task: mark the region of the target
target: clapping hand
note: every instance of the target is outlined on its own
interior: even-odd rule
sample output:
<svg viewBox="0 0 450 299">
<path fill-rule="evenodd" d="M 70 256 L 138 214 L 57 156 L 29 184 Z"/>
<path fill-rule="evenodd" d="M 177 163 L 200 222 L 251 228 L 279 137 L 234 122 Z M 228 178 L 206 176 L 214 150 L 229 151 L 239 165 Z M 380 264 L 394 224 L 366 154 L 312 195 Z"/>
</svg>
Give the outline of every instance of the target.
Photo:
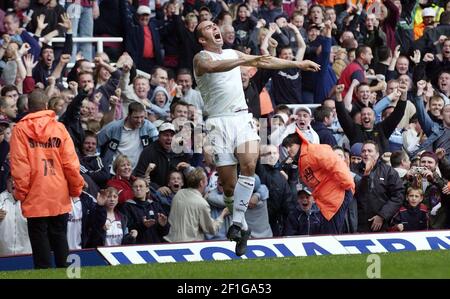
<svg viewBox="0 0 450 299">
<path fill-rule="evenodd" d="M 154 219 L 147 219 L 144 215 L 143 219 L 143 223 L 146 228 L 148 228 L 156 224 L 156 220 Z"/>
<path fill-rule="evenodd" d="M 97 195 L 97 204 L 100 206 L 104 206 L 106 204 L 107 198 L 106 194 L 106 190 L 100 190 L 100 191 Z"/>
<path fill-rule="evenodd" d="M 165 226 L 166 225 L 168 221 L 168 217 L 165 215 L 161 213 L 158 213 L 157 216 L 159 225 L 161 226 Z"/>
<path fill-rule="evenodd" d="M 368 176 L 374 167 L 376 163 L 377 162 L 373 159 L 371 159 L 369 158 L 365 164 L 364 172 L 364 176 Z"/>
</svg>

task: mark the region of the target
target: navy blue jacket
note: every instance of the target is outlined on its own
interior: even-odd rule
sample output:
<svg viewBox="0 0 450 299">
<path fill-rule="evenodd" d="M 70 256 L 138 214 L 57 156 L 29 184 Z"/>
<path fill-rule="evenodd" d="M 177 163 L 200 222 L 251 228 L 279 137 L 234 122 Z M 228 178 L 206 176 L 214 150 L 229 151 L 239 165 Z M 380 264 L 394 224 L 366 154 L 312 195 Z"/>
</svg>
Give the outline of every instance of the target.
<svg viewBox="0 0 450 299">
<path fill-rule="evenodd" d="M 138 235 L 136 239 L 136 244 L 148 244 L 161 243 L 164 241 L 163 236 L 167 235 L 170 227 L 169 222 L 164 226 L 162 226 L 158 223 L 157 218 L 158 213 L 165 214 L 163 209 L 159 203 L 155 201 L 142 201 L 132 199 L 134 200 L 128 200 L 122 207 L 122 211 L 127 217 L 129 221 L 128 224 L 128 229 L 130 230 L 134 229 L 138 231 Z M 156 223 L 152 226 L 147 228 L 143 223 L 144 216 L 148 219 L 154 217 Z"/>
<path fill-rule="evenodd" d="M 98 187 L 103 188 L 105 187 L 107 182 L 111 177 L 109 170 L 109 165 L 105 164 L 99 155 L 91 156 L 85 156 L 79 155 L 80 165 L 80 172 L 89 176 L 96 183 Z"/>
<path fill-rule="evenodd" d="M 393 229 L 391 230 L 398 230 L 396 226 L 399 224 L 403 224 L 403 231 L 409 231 L 428 230 L 429 226 L 428 208 L 422 203 L 415 207 L 409 206 L 405 207 L 401 207 L 397 214 L 393 217 L 392 221 L 392 225 Z"/>
<path fill-rule="evenodd" d="M 308 213 L 304 211 L 298 206 L 294 209 L 296 210 L 291 211 L 288 217 L 285 228 L 284 233 L 285 236 L 300 235 L 311 235 L 320 234 L 321 220 L 323 217 L 320 216 L 320 211 L 314 203 L 311 209 Z"/>
<path fill-rule="evenodd" d="M 280 172 L 282 169 L 268 165 L 259 164 L 256 169 L 256 172 L 259 176 L 262 184 L 266 185 L 269 190 L 269 197 L 267 200 L 267 206 L 270 225 L 274 236 L 281 236 L 283 233 L 289 213 L 295 206 L 294 197 L 288 182 Z"/>
<path fill-rule="evenodd" d="M 317 39 L 319 43 L 322 47 L 322 51 L 318 57 L 316 62 L 321 65 L 321 70 L 316 73 L 310 73 L 313 79 L 314 87 L 314 102 L 321 104 L 328 95 L 337 82 L 337 78 L 333 70 L 329 59 L 331 51 L 332 39 L 328 37 L 320 36 Z"/>
<path fill-rule="evenodd" d="M 336 146 L 337 144 L 335 137 L 334 139 L 333 131 L 325 126 L 323 123 L 318 122 L 314 121 L 312 124 L 312 127 L 317 134 L 318 134 L 320 141 L 321 144 L 328 144 L 332 147 Z"/>
<path fill-rule="evenodd" d="M 82 225 L 81 234 L 81 247 L 84 248 L 88 248 L 87 245 L 90 226 L 89 217 L 91 216 L 96 204 L 95 205 L 94 199 L 90 194 L 84 191 L 83 191 L 80 196 L 81 205 L 82 209 L 82 217 L 81 221 Z"/>
</svg>

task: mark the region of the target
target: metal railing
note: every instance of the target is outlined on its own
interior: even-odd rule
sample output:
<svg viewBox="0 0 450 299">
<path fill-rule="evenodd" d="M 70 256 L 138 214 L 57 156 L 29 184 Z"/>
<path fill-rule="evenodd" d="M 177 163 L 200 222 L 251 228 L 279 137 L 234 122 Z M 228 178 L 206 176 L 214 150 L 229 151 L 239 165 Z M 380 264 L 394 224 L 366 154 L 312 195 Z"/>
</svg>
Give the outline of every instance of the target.
<svg viewBox="0 0 450 299">
<path fill-rule="evenodd" d="M 318 107 L 322 105 L 320 104 L 287 104 L 288 107 L 294 111 L 298 108 L 301 107 L 305 107 L 305 106 L 311 109 L 312 110 L 313 110 Z"/>
<path fill-rule="evenodd" d="M 123 42 L 123 38 L 121 37 L 74 37 L 72 38 L 74 43 L 97 43 L 97 52 L 103 52 L 103 44 L 106 42 Z M 65 37 L 54 37 L 56 38 L 52 38 L 49 42 L 50 46 L 53 42 L 59 42 L 63 43 L 65 41 Z M 44 41 L 43 37 L 39 40 Z"/>
</svg>

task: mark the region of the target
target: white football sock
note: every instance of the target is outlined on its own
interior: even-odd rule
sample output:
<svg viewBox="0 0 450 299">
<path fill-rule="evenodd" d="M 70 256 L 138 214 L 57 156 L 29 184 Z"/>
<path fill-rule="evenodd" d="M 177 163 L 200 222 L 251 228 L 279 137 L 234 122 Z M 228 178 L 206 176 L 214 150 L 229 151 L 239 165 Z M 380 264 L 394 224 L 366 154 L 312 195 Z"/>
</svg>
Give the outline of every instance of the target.
<svg viewBox="0 0 450 299">
<path fill-rule="evenodd" d="M 247 209 L 249 201 L 254 191 L 255 179 L 252 175 L 252 177 L 240 175 L 239 176 L 234 192 L 233 215 L 233 220 L 232 218 L 233 223 L 241 227 L 241 229 L 246 230 L 249 228 L 245 219 L 245 213 Z"/>
</svg>

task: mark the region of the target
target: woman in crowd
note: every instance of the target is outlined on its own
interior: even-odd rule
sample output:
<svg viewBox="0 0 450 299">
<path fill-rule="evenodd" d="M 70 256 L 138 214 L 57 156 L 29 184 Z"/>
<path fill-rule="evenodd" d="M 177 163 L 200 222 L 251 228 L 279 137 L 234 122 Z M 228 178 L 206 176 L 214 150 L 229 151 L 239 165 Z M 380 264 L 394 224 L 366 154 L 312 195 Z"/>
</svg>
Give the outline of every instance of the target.
<svg viewBox="0 0 450 299">
<path fill-rule="evenodd" d="M 107 186 L 116 188 L 119 193 L 119 204 L 122 204 L 128 200 L 133 198 L 134 196 L 132 188 L 132 184 L 136 178 L 132 174 L 131 162 L 129 158 L 125 155 L 120 155 L 116 157 L 113 163 L 113 170 L 115 174 L 113 178 L 112 178 L 107 182 Z"/>
</svg>

